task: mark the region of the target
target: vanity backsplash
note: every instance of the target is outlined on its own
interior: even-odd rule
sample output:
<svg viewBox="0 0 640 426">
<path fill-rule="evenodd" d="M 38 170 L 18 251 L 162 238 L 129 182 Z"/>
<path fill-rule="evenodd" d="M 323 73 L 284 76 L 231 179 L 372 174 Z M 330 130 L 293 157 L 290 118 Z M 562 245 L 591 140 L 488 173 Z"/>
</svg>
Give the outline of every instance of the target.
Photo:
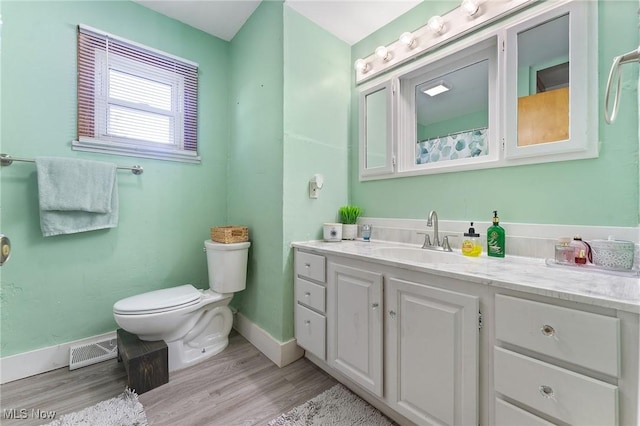
<svg viewBox="0 0 640 426">
<path fill-rule="evenodd" d="M 615 227 L 513 223 L 500 221 L 500 225 L 506 229 L 506 256 L 521 256 L 545 259 L 554 257 L 555 247 L 560 237 L 573 237 L 579 234 L 584 241 L 597 240 L 605 240 L 612 235 L 616 240 L 625 240 L 635 242 L 635 251 L 634 268 L 638 268 L 640 264 L 640 227 Z M 371 239 L 413 244 L 422 244 L 424 240 L 424 233 L 428 233 L 433 239 L 433 228 L 426 225 L 427 220 L 360 217 L 358 221 L 359 230 L 362 224 L 371 225 Z M 449 241 L 452 248 L 459 251 L 466 231 L 469 226 L 469 221 L 454 221 L 439 219 L 439 234 L 440 238 L 449 234 Z M 483 256 L 486 256 L 486 229 L 492 224 L 487 221 L 474 221 L 474 227 L 480 234 L 479 239 L 483 247 Z"/>
</svg>

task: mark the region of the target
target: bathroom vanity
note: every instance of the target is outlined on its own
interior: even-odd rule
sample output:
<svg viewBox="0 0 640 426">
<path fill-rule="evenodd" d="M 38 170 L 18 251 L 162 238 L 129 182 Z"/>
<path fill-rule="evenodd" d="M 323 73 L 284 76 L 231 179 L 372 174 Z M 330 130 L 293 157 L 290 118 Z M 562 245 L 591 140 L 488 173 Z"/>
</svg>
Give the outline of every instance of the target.
<svg viewBox="0 0 640 426">
<path fill-rule="evenodd" d="M 400 424 L 439 425 L 539 425 L 562 424 L 589 425 L 640 425 L 639 392 L 640 278 L 547 267 L 544 260 L 518 257 L 495 258 L 469 258 L 456 253 L 434 252 L 410 245 L 387 242 L 344 241 L 339 243 L 314 241 L 294 244 L 295 252 L 295 337 L 308 358 Z"/>
</svg>

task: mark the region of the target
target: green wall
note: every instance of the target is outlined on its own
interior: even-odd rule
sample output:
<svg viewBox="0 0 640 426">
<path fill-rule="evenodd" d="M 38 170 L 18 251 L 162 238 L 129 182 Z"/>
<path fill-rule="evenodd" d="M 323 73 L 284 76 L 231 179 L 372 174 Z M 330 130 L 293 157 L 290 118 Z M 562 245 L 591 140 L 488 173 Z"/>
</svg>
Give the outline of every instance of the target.
<svg viewBox="0 0 640 426">
<path fill-rule="evenodd" d="M 488 110 L 486 109 L 450 119 L 430 124 L 426 126 L 419 124 L 417 126 L 417 140 L 422 141 L 427 139 L 434 138 L 467 131 L 473 129 L 488 127 Z"/>
<path fill-rule="evenodd" d="M 243 314 L 280 340 L 284 340 L 282 315 L 283 307 L 283 283 L 288 279 L 284 275 L 282 255 L 283 153 L 283 7 L 280 1 L 268 1 L 260 5 L 231 42 L 231 139 L 228 168 L 229 181 L 228 216 L 232 222 L 249 226 L 252 245 L 250 252 L 249 270 L 246 290 L 236 295 L 233 302 Z"/>
<path fill-rule="evenodd" d="M 614 125 L 605 125 L 603 117 L 603 101 L 606 82 L 613 57 L 638 47 L 638 1 L 599 1 L 598 89 L 599 93 L 598 107 L 600 158 L 593 159 L 442 174 L 362 182 L 358 178 L 358 157 L 353 154 L 350 159 L 350 201 L 363 207 L 369 217 L 426 218 L 428 211 L 435 209 L 444 220 L 490 220 L 492 210 L 499 210 L 502 221 L 511 222 L 615 226 L 637 226 L 639 222 L 638 109 L 638 66 L 625 66 L 623 78 L 623 90 L 619 116 Z M 447 2 L 425 2 L 397 20 L 352 47 L 352 61 L 370 55 L 379 44 L 387 45 L 396 40 L 401 32 L 424 26 L 425 16 L 445 13 L 448 8 Z M 353 86 L 351 123 L 357 123 L 358 88 Z M 357 153 L 358 129 L 352 126 L 350 142 L 353 153 Z M 379 200 L 393 200 L 392 204 Z"/>
<path fill-rule="evenodd" d="M 127 166 L 141 164 L 145 171 L 140 177 L 124 171 L 118 171 L 120 219 L 118 228 L 44 238 L 40 232 L 35 165 L 27 162 L 1 168 L 2 232 L 11 237 L 13 250 L 11 260 L 3 266 L 0 290 L 1 355 L 5 356 L 75 340 L 115 330 L 116 326 L 112 313 L 112 304 L 122 297 L 189 282 L 203 289 L 208 285 L 206 262 L 202 247 L 212 225 L 227 223 L 227 147 L 229 135 L 229 43 L 172 20 L 132 2 L 66 1 L 28 2 L 2 1 L 2 111 L 1 124 L 2 152 L 18 157 L 57 156 L 108 161 Z M 200 63 L 199 150 L 202 157 L 201 165 L 72 151 L 71 142 L 76 136 L 76 27 L 79 22 Z"/>
<path fill-rule="evenodd" d="M 284 194 L 283 215 L 284 225 L 283 252 L 286 262 L 285 266 L 286 287 L 284 296 L 283 323 L 288 338 L 293 337 L 293 252 L 290 248 L 290 242 L 322 238 L 322 223 L 336 221 L 338 208 L 347 203 L 349 117 L 351 73 L 350 46 L 338 39 L 289 8 L 285 6 L 284 81 Z M 324 178 L 323 188 L 319 190 L 317 199 L 309 199 L 308 192 L 309 181 L 314 174 L 321 174 Z"/>
<path fill-rule="evenodd" d="M 247 290 L 235 296 L 234 303 L 240 312 L 281 342 L 293 338 L 293 287 L 290 241 L 321 238 L 321 223 L 335 220 L 337 208 L 346 202 L 350 53 L 350 48 L 278 1 L 269 1 L 261 4 L 231 42 L 232 132 L 229 162 L 229 220 L 249 225 L 252 246 Z M 315 172 L 325 175 L 325 185 L 316 201 L 308 199 L 308 181 Z"/>
</svg>

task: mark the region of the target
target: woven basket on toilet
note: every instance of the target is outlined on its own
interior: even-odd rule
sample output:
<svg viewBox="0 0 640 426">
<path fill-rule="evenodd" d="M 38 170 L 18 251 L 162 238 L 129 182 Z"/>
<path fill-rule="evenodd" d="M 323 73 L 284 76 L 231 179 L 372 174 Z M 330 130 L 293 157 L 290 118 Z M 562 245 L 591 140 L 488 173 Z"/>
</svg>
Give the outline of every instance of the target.
<svg viewBox="0 0 640 426">
<path fill-rule="evenodd" d="M 217 242 L 228 244 L 233 243 L 245 242 L 249 240 L 248 227 L 242 226 L 228 225 L 230 226 L 220 226 L 211 228 L 211 240 Z"/>
</svg>

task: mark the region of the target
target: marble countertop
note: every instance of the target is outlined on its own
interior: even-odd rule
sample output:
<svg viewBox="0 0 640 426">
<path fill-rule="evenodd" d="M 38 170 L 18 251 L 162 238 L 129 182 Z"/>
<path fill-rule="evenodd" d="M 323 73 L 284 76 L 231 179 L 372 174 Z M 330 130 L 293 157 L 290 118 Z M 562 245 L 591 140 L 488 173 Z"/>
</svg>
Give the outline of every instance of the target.
<svg viewBox="0 0 640 426">
<path fill-rule="evenodd" d="M 395 257 L 391 258 L 380 253 L 380 248 L 411 248 L 420 249 L 421 246 L 383 241 L 372 241 L 352 240 L 354 241 L 330 242 L 318 241 L 292 242 L 291 246 L 322 254 L 332 254 L 350 258 L 375 262 L 392 266 L 454 278 L 491 286 L 515 290 L 636 313 L 640 313 L 640 277 L 631 275 L 627 276 L 616 275 L 587 268 L 581 269 L 577 266 L 559 267 L 546 266 L 544 259 L 509 256 L 502 258 L 493 258 L 483 255 L 476 258 L 462 256 L 459 252 L 436 254 L 447 262 L 424 263 Z M 443 256 L 452 256 L 451 261 Z"/>
</svg>

